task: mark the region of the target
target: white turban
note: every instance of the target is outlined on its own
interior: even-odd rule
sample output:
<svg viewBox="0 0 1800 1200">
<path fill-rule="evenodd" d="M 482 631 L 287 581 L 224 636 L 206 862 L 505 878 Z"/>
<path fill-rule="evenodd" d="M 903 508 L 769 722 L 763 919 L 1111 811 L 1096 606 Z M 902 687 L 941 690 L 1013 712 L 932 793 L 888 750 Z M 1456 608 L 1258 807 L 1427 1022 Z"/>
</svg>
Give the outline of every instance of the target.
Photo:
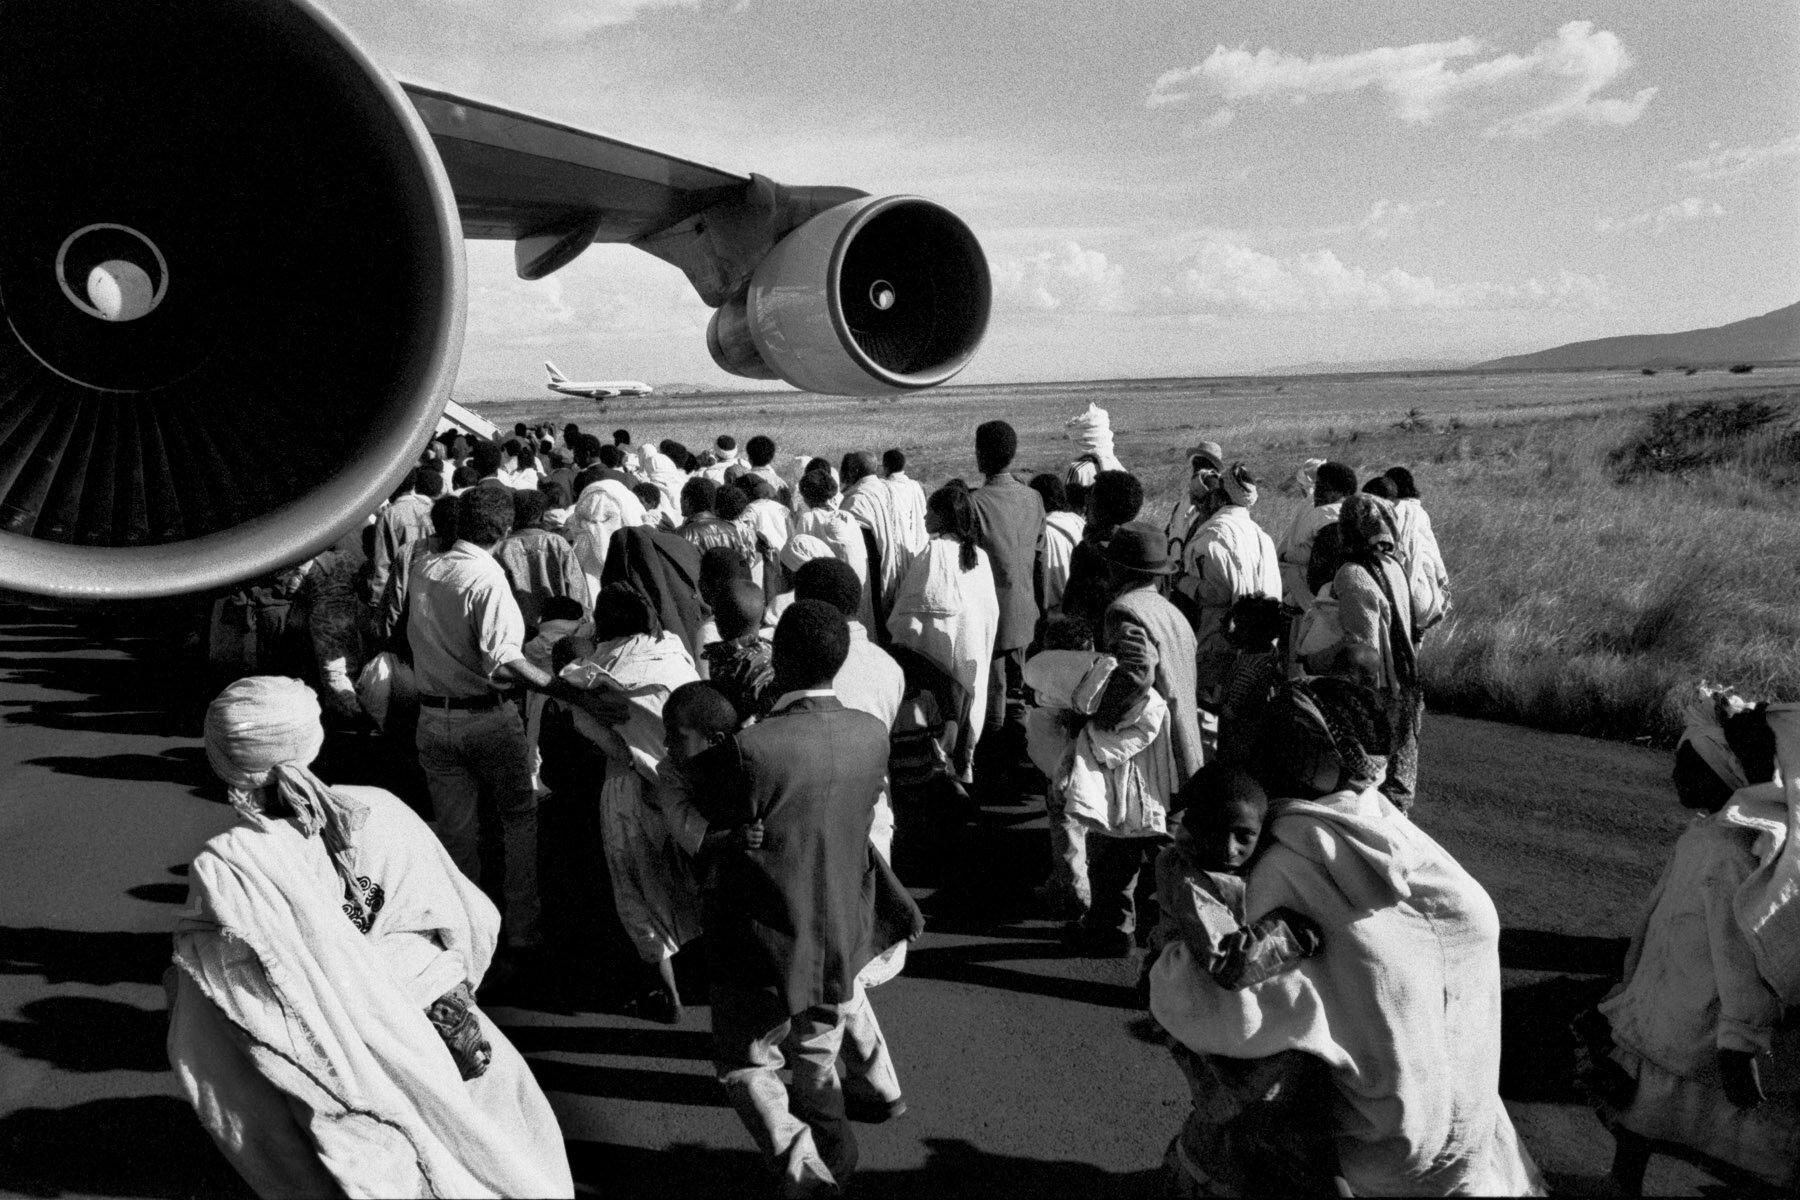
<svg viewBox="0 0 1800 1200">
<path fill-rule="evenodd" d="M 368 807 L 330 788 L 309 769 L 324 743 L 319 702 L 312 691 L 296 679 L 276 676 L 253 676 L 230 684 L 208 707 L 204 725 L 205 748 L 210 766 L 226 785 L 232 805 L 254 824 L 291 816 L 304 836 L 321 835 L 341 875 L 354 887 L 355 852 L 350 837 L 365 821 Z"/>
<path fill-rule="evenodd" d="M 1220 485 L 1231 503 L 1247 507 L 1255 506 L 1258 498 L 1258 488 L 1246 467 L 1241 462 L 1233 464 L 1231 468 L 1220 475 Z"/>
</svg>

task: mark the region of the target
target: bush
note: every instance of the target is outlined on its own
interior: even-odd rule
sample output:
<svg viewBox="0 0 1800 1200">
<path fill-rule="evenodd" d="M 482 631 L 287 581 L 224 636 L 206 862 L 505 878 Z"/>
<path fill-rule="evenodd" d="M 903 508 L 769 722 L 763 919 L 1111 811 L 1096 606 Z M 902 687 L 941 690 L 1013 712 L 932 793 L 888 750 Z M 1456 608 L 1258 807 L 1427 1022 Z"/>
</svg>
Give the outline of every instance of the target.
<svg viewBox="0 0 1800 1200">
<path fill-rule="evenodd" d="M 1735 374 L 1747 374 L 1754 371 L 1754 365 L 1750 364 L 1734 364 L 1728 368 L 1729 372 Z"/>
<path fill-rule="evenodd" d="M 1752 439 L 1779 420 L 1793 416 L 1785 409 L 1768 403 L 1766 396 L 1748 397 L 1729 405 L 1710 400 L 1689 407 L 1673 403 L 1651 414 L 1641 433 L 1610 453 L 1609 462 L 1618 480 L 1629 481 L 1653 473 L 1685 473 L 1741 461 Z"/>
</svg>

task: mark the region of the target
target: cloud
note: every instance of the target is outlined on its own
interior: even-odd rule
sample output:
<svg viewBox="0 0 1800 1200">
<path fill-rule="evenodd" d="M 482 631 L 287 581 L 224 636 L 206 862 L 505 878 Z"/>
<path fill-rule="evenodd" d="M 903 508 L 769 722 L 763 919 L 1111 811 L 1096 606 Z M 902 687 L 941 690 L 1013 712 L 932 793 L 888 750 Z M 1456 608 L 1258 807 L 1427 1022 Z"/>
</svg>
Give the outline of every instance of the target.
<svg viewBox="0 0 1800 1200">
<path fill-rule="evenodd" d="M 1395 267 L 1380 271 L 1345 263 L 1329 248 L 1279 257 L 1220 238 L 1208 241 L 1182 261 L 1159 290 L 1159 299 L 1175 309 L 1200 312 L 1230 310 L 1262 314 L 1282 314 L 1349 311 L 1477 310 L 1520 307 L 1603 308 L 1614 305 L 1611 289 L 1604 279 L 1561 270 L 1547 281 L 1533 278 L 1519 284 L 1476 282 L 1448 284 Z"/>
<path fill-rule="evenodd" d="M 1474 37 L 1305 58 L 1266 47 L 1257 51 L 1220 45 L 1200 64 L 1163 73 L 1151 86 L 1145 104 L 1153 109 L 1181 103 L 1203 92 L 1233 103 L 1286 96 L 1298 103 L 1312 97 L 1378 89 L 1401 122 L 1423 125 L 1455 112 L 1487 112 L 1484 136 L 1534 137 L 1568 121 L 1620 126 L 1635 122 L 1658 90 L 1649 86 L 1626 98 L 1599 95 L 1633 65 L 1619 37 L 1586 21 L 1571 21 L 1526 54 L 1508 52 L 1481 59 L 1486 47 Z"/>
<path fill-rule="evenodd" d="M 1028 255 L 1003 257 L 989 263 L 998 299 L 1013 306 L 1044 311 L 1063 309 L 1114 311 L 1124 308 L 1124 267 L 1111 263 L 1103 252 L 1084 248 L 1072 240 L 1065 240 L 1056 247 Z"/>
<path fill-rule="evenodd" d="M 700 0 L 510 0 L 498 10 L 487 0 L 412 0 L 411 8 L 429 7 L 461 17 L 480 11 L 504 12 L 503 22 L 513 33 L 522 33 L 535 40 L 554 41 L 577 40 L 601 28 L 627 23 L 647 9 L 677 7 L 697 8 Z"/>
<path fill-rule="evenodd" d="M 1625 217 L 1601 217 L 1596 220 L 1595 227 L 1598 232 L 1626 231 L 1650 227 L 1654 233 L 1662 234 L 1670 225 L 1725 215 L 1725 210 L 1720 204 L 1697 197 L 1688 198 Z"/>
<path fill-rule="evenodd" d="M 603 343 L 608 339 L 654 336 L 698 337 L 712 313 L 675 269 L 626 246 L 593 246 L 573 264 L 543 280 L 529 282 L 518 279 L 512 270 L 510 243 L 479 241 L 469 243 L 468 338 L 499 345 L 541 345 L 553 340 Z"/>
<path fill-rule="evenodd" d="M 1800 134 L 1794 134 L 1785 139 L 1768 145 L 1718 149 L 1704 157 L 1679 163 L 1677 169 L 1692 176 L 1697 180 L 1708 181 L 1725 180 L 1743 176 L 1784 160 L 1800 156 Z"/>
</svg>

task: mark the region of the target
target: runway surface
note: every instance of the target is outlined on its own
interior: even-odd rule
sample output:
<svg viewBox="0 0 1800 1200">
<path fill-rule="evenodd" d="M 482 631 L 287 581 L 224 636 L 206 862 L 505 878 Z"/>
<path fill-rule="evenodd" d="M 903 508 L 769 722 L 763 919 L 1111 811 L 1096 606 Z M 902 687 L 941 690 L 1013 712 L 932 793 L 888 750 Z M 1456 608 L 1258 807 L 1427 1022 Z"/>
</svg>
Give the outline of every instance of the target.
<svg viewBox="0 0 1800 1200">
<path fill-rule="evenodd" d="M 168 929 L 185 895 L 185 863 L 233 818 L 208 770 L 198 738 L 200 715 L 215 686 L 201 663 L 182 654 L 178 622 L 0 608 L 0 1192 L 42 1196 L 238 1196 L 246 1193 L 175 1092 L 163 1048 Z M 860 1196 L 1115 1197 L 1155 1195 L 1161 1153 L 1187 1111 L 1186 1088 L 1134 997 L 1137 963 L 1066 958 L 1027 894 L 1046 869 L 1047 840 L 1037 806 L 985 808 L 951 838 L 921 899 L 932 925 L 901 978 L 873 993 L 911 1109 L 891 1124 L 861 1128 Z M 1650 750 L 1433 715 L 1425 725 L 1420 822 L 1489 887 L 1507 929 L 1501 946 L 1507 981 L 1503 1091 L 1523 1138 L 1557 1191 L 1604 1194 L 1612 1143 L 1567 1084 L 1566 1018 L 1600 992 L 1684 818 L 1667 783 L 1668 755 Z M 572 978 L 492 1010 L 531 1062 L 562 1120 L 579 1188 L 613 1197 L 760 1195 L 760 1166 L 711 1073 L 703 992 L 676 1028 L 594 1011 Z M 1692 1194 L 1707 1177 L 1660 1158 L 1646 1181 L 1651 1194 Z"/>
</svg>

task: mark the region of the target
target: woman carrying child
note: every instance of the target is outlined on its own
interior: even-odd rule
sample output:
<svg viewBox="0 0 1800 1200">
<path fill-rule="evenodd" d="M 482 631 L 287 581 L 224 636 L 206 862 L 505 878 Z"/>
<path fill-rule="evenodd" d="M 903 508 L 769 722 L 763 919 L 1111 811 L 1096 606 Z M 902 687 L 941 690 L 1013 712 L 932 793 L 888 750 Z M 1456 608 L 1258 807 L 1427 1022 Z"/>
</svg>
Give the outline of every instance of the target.
<svg viewBox="0 0 1800 1200">
<path fill-rule="evenodd" d="M 662 708 L 675 688 L 699 679 L 693 662 L 677 634 L 653 631 L 654 619 L 643 599 L 627 585 L 612 585 L 602 590 L 593 610 L 597 644 L 591 653 L 561 669 L 560 677 L 580 687 L 622 692 L 628 705 L 625 720 L 606 724 L 589 711 L 579 711 L 574 719 L 583 733 L 607 754 L 607 774 L 600 796 L 601 833 L 618 916 L 639 957 L 656 975 L 639 1002 L 644 1016 L 671 1024 L 679 1020 L 681 1003 L 673 972 L 673 955 L 700 932 L 698 892 L 660 809 L 659 768 L 667 750 Z"/>
<path fill-rule="evenodd" d="M 1249 868 L 1242 911 L 1254 922 L 1286 908 L 1313 920 L 1321 933 L 1318 956 L 1238 991 L 1221 986 L 1183 939 L 1167 945 L 1151 970 L 1151 1009 L 1160 1024 L 1195 1054 L 1251 1059 L 1302 1049 L 1330 1067 L 1335 1100 L 1332 1116 L 1340 1174 L 1355 1194 L 1540 1194 L 1543 1183 L 1519 1141 L 1498 1093 L 1500 1038 L 1499 920 L 1489 897 L 1449 854 L 1402 815 L 1376 788 L 1386 768 L 1387 731 L 1377 700 L 1355 683 L 1321 679 L 1288 685 L 1269 707 L 1252 766 L 1270 797 L 1269 845 Z"/>
<path fill-rule="evenodd" d="M 1704 688 L 1689 710 L 1687 728 L 1676 750 L 1673 779 L 1678 802 L 1698 815 L 1677 843 L 1628 950 L 1622 984 L 1577 1029 L 1589 1045 L 1583 1082 L 1594 1092 L 1602 1121 L 1614 1131 L 1618 1146 L 1613 1172 L 1625 1194 L 1640 1194 L 1650 1148 L 1645 1139 L 1677 1143 L 1785 1189 L 1793 1187 L 1800 1158 L 1800 1100 L 1791 1036 L 1779 1029 L 1783 1003 L 1770 978 L 1784 979 L 1776 964 L 1766 963 L 1745 922 L 1767 912 L 1757 897 L 1794 891 L 1791 865 L 1782 854 L 1790 826 L 1784 786 L 1774 782 L 1775 744 L 1763 706 L 1748 706 L 1734 695 Z"/>
</svg>

